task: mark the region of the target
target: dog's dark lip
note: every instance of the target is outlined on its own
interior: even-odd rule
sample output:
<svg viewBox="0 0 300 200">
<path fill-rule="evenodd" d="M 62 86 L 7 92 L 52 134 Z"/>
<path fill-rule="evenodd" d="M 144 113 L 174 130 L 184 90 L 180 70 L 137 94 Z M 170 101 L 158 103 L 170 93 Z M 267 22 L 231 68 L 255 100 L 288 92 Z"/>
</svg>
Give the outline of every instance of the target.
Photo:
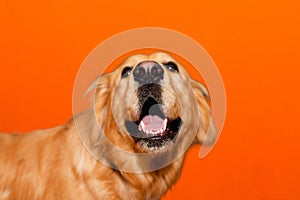
<svg viewBox="0 0 300 200">
<path fill-rule="evenodd" d="M 135 137 L 135 142 L 138 142 L 140 140 L 152 140 L 165 139 L 169 139 L 173 140 L 178 133 L 181 123 L 181 119 L 179 118 L 176 119 L 171 121 L 169 121 L 167 126 L 166 133 L 160 136 L 160 135 L 151 136 L 147 136 L 146 134 L 141 131 L 140 132 L 140 133 L 142 137 L 136 138 Z"/>
<path fill-rule="evenodd" d="M 144 131 L 139 130 L 139 125 L 140 121 L 132 122 L 134 121 L 125 121 L 125 125 L 129 133 L 134 140 L 135 143 L 143 142 L 145 144 L 150 148 L 153 147 L 161 147 L 165 145 L 168 141 L 176 142 L 176 139 L 180 128 L 182 123 L 182 121 L 180 117 L 177 118 L 173 120 L 168 120 L 168 122 L 166 130 L 164 134 L 160 135 L 156 135 L 150 136 L 143 132 Z"/>
</svg>

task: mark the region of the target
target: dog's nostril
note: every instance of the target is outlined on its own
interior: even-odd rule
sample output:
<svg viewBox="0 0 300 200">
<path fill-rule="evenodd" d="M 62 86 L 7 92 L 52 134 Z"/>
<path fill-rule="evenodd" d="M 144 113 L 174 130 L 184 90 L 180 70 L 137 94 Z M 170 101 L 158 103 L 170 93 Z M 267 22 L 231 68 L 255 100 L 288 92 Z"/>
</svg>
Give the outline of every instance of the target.
<svg viewBox="0 0 300 200">
<path fill-rule="evenodd" d="M 146 70 L 144 68 L 140 67 L 138 68 L 136 68 L 133 73 L 134 76 L 137 77 L 142 77 L 146 74 Z"/>
<path fill-rule="evenodd" d="M 152 61 L 145 61 L 140 63 L 136 66 L 136 67 L 133 72 L 134 78 L 134 80 L 141 84 L 150 83 L 157 83 L 161 80 L 163 79 L 164 71 L 162 67 L 156 62 Z"/>
<path fill-rule="evenodd" d="M 158 76 L 163 74 L 163 69 L 159 66 L 153 66 L 151 69 L 151 74 L 154 76 Z"/>
</svg>

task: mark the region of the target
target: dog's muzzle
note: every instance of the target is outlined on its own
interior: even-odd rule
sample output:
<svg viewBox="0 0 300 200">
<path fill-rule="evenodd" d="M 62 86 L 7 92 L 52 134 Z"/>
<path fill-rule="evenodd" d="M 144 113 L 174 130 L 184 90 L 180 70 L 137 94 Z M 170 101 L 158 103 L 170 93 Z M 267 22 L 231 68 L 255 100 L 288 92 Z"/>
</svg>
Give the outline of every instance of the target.
<svg viewBox="0 0 300 200">
<path fill-rule="evenodd" d="M 175 142 L 176 136 L 178 132 L 182 122 L 180 117 L 174 119 L 170 119 L 163 110 L 162 106 L 164 103 L 162 99 L 161 88 L 160 84 L 154 84 L 145 84 L 139 87 L 137 91 L 139 102 L 137 106 L 139 110 L 138 120 L 134 121 L 126 120 L 125 125 L 128 132 L 133 138 L 136 143 L 140 143 L 146 147 L 152 149 L 159 149 L 164 146 L 170 143 Z"/>
</svg>

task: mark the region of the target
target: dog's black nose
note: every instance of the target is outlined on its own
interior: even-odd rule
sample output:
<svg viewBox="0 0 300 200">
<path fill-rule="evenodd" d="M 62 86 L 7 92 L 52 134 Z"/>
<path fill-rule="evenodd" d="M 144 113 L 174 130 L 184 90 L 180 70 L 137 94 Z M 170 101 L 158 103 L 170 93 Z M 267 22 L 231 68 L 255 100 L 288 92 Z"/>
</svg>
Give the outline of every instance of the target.
<svg viewBox="0 0 300 200">
<path fill-rule="evenodd" d="M 164 75 L 164 71 L 162 67 L 156 62 L 152 61 L 145 61 L 138 64 L 133 71 L 134 80 L 141 84 L 153 83 L 157 83 L 161 80 L 162 80 Z"/>
</svg>

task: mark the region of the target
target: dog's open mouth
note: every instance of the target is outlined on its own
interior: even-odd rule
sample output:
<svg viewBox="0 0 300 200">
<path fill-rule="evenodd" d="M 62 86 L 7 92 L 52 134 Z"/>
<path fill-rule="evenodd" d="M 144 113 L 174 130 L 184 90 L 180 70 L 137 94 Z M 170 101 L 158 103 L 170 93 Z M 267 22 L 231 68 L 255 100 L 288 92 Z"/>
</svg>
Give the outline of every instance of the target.
<svg viewBox="0 0 300 200">
<path fill-rule="evenodd" d="M 160 148 L 175 141 L 180 127 L 182 122 L 180 117 L 172 120 L 167 117 L 163 112 L 160 104 L 152 97 L 148 97 L 146 101 L 143 104 L 141 108 L 141 113 L 138 121 L 133 122 L 131 121 L 126 121 L 125 123 L 127 130 L 131 135 L 136 143 L 139 143 L 146 148 L 155 150 Z"/>
</svg>

